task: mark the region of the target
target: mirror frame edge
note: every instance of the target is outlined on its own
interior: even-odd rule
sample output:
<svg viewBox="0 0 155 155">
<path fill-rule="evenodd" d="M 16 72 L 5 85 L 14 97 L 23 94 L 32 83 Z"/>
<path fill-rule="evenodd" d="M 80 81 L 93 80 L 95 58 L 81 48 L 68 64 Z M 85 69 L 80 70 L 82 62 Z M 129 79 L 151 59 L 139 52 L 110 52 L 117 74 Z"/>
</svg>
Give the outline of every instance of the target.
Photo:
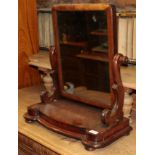
<svg viewBox="0 0 155 155">
<path fill-rule="evenodd" d="M 110 87 L 110 91 L 111 101 L 112 103 L 110 108 L 112 108 L 114 100 L 114 94 L 112 89 L 112 85 L 114 84 L 113 65 L 113 58 L 116 53 L 118 53 L 117 50 L 117 33 L 116 10 L 115 6 L 111 5 L 105 5 L 106 6 L 104 9 L 97 9 L 96 6 L 90 10 L 90 11 L 102 11 L 100 10 L 106 11 L 107 15 L 107 19 L 108 35 L 108 56 L 110 61 L 109 62 L 109 73 Z M 52 13 L 54 33 L 54 38 L 57 56 L 58 70 L 58 80 L 60 92 L 60 95 L 68 99 L 70 99 L 81 102 L 91 105 L 96 106 L 96 104 L 94 104 L 94 102 L 89 101 L 89 100 L 78 97 L 74 95 L 68 94 L 64 91 L 63 85 L 62 68 L 61 59 L 60 61 L 61 55 L 59 45 L 59 37 L 58 39 L 59 34 L 57 16 L 57 12 L 59 11 L 63 12 L 64 11 L 89 11 L 89 10 L 76 10 L 76 6 L 75 8 L 73 8 L 73 4 L 69 5 L 69 3 L 67 6 L 63 5 L 54 5 L 52 8 Z M 82 6 L 85 5 L 89 5 L 87 4 L 77 4 Z M 105 6 L 103 5 L 105 4 L 100 4 L 101 6 Z M 99 107 L 102 108 L 104 107 Z M 92 3 L 91 5 L 93 5 Z"/>
</svg>

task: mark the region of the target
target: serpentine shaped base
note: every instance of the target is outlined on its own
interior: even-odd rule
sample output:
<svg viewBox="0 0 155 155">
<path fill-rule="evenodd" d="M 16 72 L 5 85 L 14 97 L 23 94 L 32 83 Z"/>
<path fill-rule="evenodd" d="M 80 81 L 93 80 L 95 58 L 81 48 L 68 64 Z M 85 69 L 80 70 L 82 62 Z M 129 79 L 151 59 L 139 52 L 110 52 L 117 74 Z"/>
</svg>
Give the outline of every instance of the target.
<svg viewBox="0 0 155 155">
<path fill-rule="evenodd" d="M 129 134 L 132 128 L 129 125 L 129 121 L 127 118 L 123 118 L 119 123 L 114 126 L 107 126 L 109 127 L 103 126 L 103 125 L 102 121 L 98 119 L 101 115 L 101 111 L 95 108 L 93 110 L 92 108 L 88 109 L 88 106 L 78 105 L 72 105 L 75 103 L 62 100 L 58 100 L 52 103 L 46 104 L 41 103 L 33 105 L 29 107 L 27 112 L 24 116 L 26 122 L 31 123 L 35 121 L 39 122 L 41 124 L 50 130 L 63 134 L 67 136 L 81 140 L 81 141 L 84 146 L 86 150 L 91 151 L 95 149 L 104 147 L 110 144 L 119 138 L 125 135 Z M 78 106 L 79 111 L 84 111 L 83 113 L 81 112 L 76 112 L 77 108 L 74 107 Z M 68 113 L 68 115 L 66 114 L 64 119 L 64 113 Z M 66 109 L 63 108 L 66 107 Z M 85 109 L 87 108 L 88 110 Z"/>
</svg>

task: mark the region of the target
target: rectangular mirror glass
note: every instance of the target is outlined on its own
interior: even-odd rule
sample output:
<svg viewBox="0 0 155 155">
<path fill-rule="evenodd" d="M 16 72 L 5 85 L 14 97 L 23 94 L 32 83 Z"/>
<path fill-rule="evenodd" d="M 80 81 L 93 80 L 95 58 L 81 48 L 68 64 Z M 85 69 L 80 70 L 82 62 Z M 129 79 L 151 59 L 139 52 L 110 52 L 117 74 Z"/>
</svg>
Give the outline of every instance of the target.
<svg viewBox="0 0 155 155">
<path fill-rule="evenodd" d="M 58 37 L 59 43 L 59 49 L 61 69 L 62 79 L 62 84 L 61 84 L 63 91 L 65 94 L 81 101 L 84 101 L 88 103 L 94 103 L 98 106 L 102 105 L 106 100 L 106 104 L 111 104 L 107 102 L 110 101 L 110 82 L 109 65 L 108 42 L 107 15 L 106 11 L 59 11 L 57 15 L 58 28 L 59 38 Z"/>
</svg>

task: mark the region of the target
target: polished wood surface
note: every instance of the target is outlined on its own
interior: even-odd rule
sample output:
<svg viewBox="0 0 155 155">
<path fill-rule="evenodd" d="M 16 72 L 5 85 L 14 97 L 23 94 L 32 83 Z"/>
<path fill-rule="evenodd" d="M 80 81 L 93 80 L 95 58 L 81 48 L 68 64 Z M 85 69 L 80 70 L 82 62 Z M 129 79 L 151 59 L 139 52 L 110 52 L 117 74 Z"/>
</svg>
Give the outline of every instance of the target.
<svg viewBox="0 0 155 155">
<path fill-rule="evenodd" d="M 136 89 L 136 66 L 121 66 L 121 76 L 123 84 L 123 86 L 128 88 L 135 89 Z M 35 54 L 29 57 L 29 64 L 36 67 L 39 67 L 47 69 L 51 69 L 51 67 L 49 59 L 49 53 L 46 51 L 41 51 L 37 54 Z"/>
<path fill-rule="evenodd" d="M 38 53 L 38 32 L 37 23 L 36 4 L 36 0 L 18 0 L 18 80 L 19 88 L 20 88 L 33 85 L 35 84 L 39 84 L 40 80 L 40 78 L 39 74 L 37 70 L 29 66 L 28 63 L 29 56 L 34 55 L 32 54 Z"/>
<path fill-rule="evenodd" d="M 109 8 L 109 5 L 101 4 L 102 3 L 98 4 L 93 3 L 95 4 L 79 4 L 81 5 L 77 4 L 59 4 L 54 6 L 53 9 L 53 10 L 62 11 L 69 11 L 67 10 L 71 11 L 75 10 L 80 11 L 92 11 L 96 10 L 94 11 L 99 10 L 104 10 Z"/>
<path fill-rule="evenodd" d="M 135 139 L 136 135 L 135 125 L 135 121 L 134 120 L 132 124 L 133 130 L 129 136 L 125 136 L 109 146 L 105 148 L 99 149 L 92 152 L 90 152 L 86 151 L 79 140 L 73 139 L 51 131 L 45 128 L 37 123 L 29 124 L 26 123 L 23 117 L 24 113 L 27 111 L 27 107 L 36 103 L 40 102 L 39 95 L 41 90 L 40 86 L 36 86 L 38 87 L 32 87 L 21 89 L 19 91 L 19 100 L 18 121 L 18 129 L 19 133 L 25 136 L 30 139 L 31 139 L 31 147 L 36 148 L 35 151 L 38 153 L 39 149 L 36 145 L 32 143 L 32 140 L 38 143 L 49 150 L 51 150 L 59 154 L 68 155 L 97 155 L 104 155 L 102 154 L 111 155 L 117 155 L 115 154 L 124 155 L 135 155 L 136 151 L 136 143 Z"/>
</svg>

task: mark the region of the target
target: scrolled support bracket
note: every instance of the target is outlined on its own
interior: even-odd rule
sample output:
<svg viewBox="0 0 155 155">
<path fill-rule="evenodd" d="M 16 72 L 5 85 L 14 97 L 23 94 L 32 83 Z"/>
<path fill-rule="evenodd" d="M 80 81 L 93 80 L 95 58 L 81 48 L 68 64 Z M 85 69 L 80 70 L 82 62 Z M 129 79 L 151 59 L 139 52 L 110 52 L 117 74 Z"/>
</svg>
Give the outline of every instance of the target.
<svg viewBox="0 0 155 155">
<path fill-rule="evenodd" d="M 121 54 L 116 54 L 113 59 L 113 63 L 112 70 L 113 76 L 114 78 L 112 88 L 112 93 L 114 97 L 113 101 L 112 102 L 113 105 L 111 109 L 104 109 L 102 112 L 102 121 L 106 126 L 115 125 L 120 122 L 123 118 L 123 112 L 124 94 L 124 88 L 122 83 L 120 71 L 120 67 L 122 64 L 126 64 L 129 60 L 126 56 L 124 56 Z"/>
</svg>

